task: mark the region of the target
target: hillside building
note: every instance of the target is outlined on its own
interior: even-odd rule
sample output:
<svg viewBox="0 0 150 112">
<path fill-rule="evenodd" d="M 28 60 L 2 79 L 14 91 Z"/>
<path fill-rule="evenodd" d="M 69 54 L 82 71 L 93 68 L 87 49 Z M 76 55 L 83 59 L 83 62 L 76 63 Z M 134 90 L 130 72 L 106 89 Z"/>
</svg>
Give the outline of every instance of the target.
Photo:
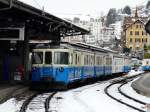
<svg viewBox="0 0 150 112">
<path fill-rule="evenodd" d="M 134 17 L 125 17 L 124 19 L 123 26 L 123 30 L 122 43 L 123 47 L 125 47 L 130 48 L 132 52 L 135 52 L 142 51 L 145 44 L 146 46 L 150 45 L 150 38 L 149 34 L 147 34 L 145 30 L 144 25 L 147 22 L 148 18 L 149 17 L 140 17 L 139 18 L 138 13 L 136 8 L 135 15 Z"/>
</svg>

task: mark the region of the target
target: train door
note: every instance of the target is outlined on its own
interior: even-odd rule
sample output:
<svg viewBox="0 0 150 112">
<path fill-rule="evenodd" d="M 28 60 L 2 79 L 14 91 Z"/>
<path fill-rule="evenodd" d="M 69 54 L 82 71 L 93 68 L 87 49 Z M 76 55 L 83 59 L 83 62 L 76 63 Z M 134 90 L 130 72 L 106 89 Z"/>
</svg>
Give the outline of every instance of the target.
<svg viewBox="0 0 150 112">
<path fill-rule="evenodd" d="M 108 70 L 107 68 L 108 72 L 108 75 L 111 75 L 112 73 L 112 57 L 109 55 L 106 60 L 107 62 Z"/>
<path fill-rule="evenodd" d="M 74 78 L 78 80 L 81 79 L 81 73 L 82 69 L 81 62 L 81 53 L 80 52 L 76 52 L 75 55 L 75 59 L 74 57 L 75 61 L 75 74 Z"/>
<path fill-rule="evenodd" d="M 93 53 L 90 57 L 90 75 L 92 75 L 92 77 L 96 77 L 94 74 L 94 55 Z"/>
</svg>

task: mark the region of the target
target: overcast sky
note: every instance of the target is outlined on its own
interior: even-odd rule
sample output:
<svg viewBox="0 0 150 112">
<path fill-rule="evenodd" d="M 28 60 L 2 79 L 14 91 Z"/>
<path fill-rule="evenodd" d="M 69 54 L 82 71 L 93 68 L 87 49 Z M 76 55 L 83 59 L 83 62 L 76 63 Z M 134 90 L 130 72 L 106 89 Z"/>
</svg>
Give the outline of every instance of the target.
<svg viewBox="0 0 150 112">
<path fill-rule="evenodd" d="M 65 17 L 69 17 L 73 15 L 73 16 L 82 14 L 83 15 L 88 15 L 86 14 L 94 15 L 98 16 L 102 14 L 100 13 L 103 12 L 106 14 L 110 8 L 118 8 L 116 9 L 122 8 L 127 5 L 131 6 L 132 7 L 139 6 L 137 5 L 145 4 L 147 0 L 19 0 L 34 6 L 38 8 L 41 8 L 43 6 L 46 11 L 57 16 Z"/>
</svg>

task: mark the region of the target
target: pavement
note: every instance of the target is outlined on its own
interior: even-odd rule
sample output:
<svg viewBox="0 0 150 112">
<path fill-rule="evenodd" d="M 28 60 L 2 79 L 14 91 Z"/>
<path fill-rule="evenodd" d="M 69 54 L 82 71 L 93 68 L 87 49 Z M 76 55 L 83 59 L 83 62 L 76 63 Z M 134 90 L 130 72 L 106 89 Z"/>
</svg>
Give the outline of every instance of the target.
<svg viewBox="0 0 150 112">
<path fill-rule="evenodd" d="M 29 88 L 23 85 L 18 84 L 20 85 L 16 84 L 14 85 L 8 84 L 0 84 L 0 103 L 2 103 L 9 99 L 10 98 L 15 96 L 19 94 L 21 94 L 29 89 Z"/>
<path fill-rule="evenodd" d="M 132 85 L 131 85 L 134 90 L 141 94 L 145 96 L 150 97 L 150 73 L 147 73 L 145 74 L 140 78 L 132 83 Z"/>
</svg>

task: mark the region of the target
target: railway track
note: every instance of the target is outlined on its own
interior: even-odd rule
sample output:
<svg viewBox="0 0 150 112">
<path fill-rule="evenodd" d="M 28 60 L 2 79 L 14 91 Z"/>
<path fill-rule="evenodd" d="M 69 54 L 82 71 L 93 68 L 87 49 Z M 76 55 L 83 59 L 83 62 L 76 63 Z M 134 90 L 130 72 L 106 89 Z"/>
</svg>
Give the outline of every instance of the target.
<svg viewBox="0 0 150 112">
<path fill-rule="evenodd" d="M 125 82 L 119 86 L 118 89 L 119 93 L 128 98 L 141 104 L 146 105 L 147 103 L 137 99 L 128 95 L 121 90 L 121 86 L 122 87 L 129 82 Z"/>
<path fill-rule="evenodd" d="M 45 93 L 47 92 L 40 92 L 36 93 L 32 95 L 26 100 L 24 102 L 19 112 L 26 112 L 30 109 L 31 109 L 35 111 L 40 110 L 38 109 L 42 109 L 43 112 L 45 111 L 46 112 L 51 112 L 49 111 L 53 108 L 50 107 L 50 103 L 51 101 L 54 97 L 57 92 Z M 130 81 L 132 80 L 126 80 L 128 79 L 132 79 L 136 77 L 137 77 L 136 75 L 135 77 L 129 78 L 124 78 L 120 77 L 112 79 L 105 81 L 100 81 L 93 85 L 93 84 L 79 89 L 79 90 L 77 89 L 72 91 L 76 92 L 80 90 L 81 91 L 91 88 L 100 84 L 108 82 L 111 83 L 111 84 L 107 86 L 104 90 L 107 95 L 113 99 L 129 107 L 139 111 L 141 112 L 145 112 L 146 111 L 140 108 L 137 108 L 136 106 L 128 104 L 128 103 L 123 101 L 118 98 L 117 98 L 110 94 L 108 90 L 114 85 L 121 83 L 121 85 L 119 85 L 118 89 L 117 89 L 121 95 L 122 95 L 127 98 L 136 102 L 139 103 L 144 106 L 147 103 L 138 100 L 129 96 L 124 93 L 123 92 L 121 89 L 122 86 L 126 84 Z M 42 97 L 42 102 L 41 100 Z"/>
<path fill-rule="evenodd" d="M 91 84 L 85 85 L 84 86 L 81 86 L 72 91 L 78 92 L 78 90 L 81 92 L 82 91 L 86 90 L 87 89 L 94 87 L 100 84 L 104 84 L 104 83 L 110 82 L 110 83 L 116 81 L 116 80 L 124 80 L 126 78 L 122 77 L 123 76 L 115 77 L 110 79 L 107 79 L 102 81 L 97 81 L 97 82 Z M 79 89 L 78 89 L 79 88 Z M 82 89 L 81 89 L 82 88 Z"/>
<path fill-rule="evenodd" d="M 32 111 L 34 109 L 40 109 L 42 107 L 43 108 L 44 106 L 45 110 L 43 111 L 48 112 L 49 112 L 49 105 L 50 101 L 57 92 L 46 93 L 40 92 L 38 92 L 32 95 L 24 101 L 24 102 L 21 107 L 19 112 L 27 112 L 28 109 L 31 108 L 30 106 L 32 106 Z M 41 104 L 41 103 L 44 105 L 43 107 Z M 36 107 L 34 106 L 32 105 L 36 105 Z"/>
<path fill-rule="evenodd" d="M 57 92 L 54 92 L 46 99 L 45 104 L 45 112 L 49 112 L 49 106 L 50 102 L 53 97 Z"/>
<path fill-rule="evenodd" d="M 125 80 L 122 80 L 118 81 L 120 80 L 113 82 L 107 86 L 104 90 L 105 94 L 106 94 L 111 98 L 122 104 L 123 104 L 135 110 L 142 112 L 146 112 L 143 108 L 139 108 L 136 106 L 134 105 L 142 105 L 143 107 L 147 104 L 146 103 L 130 96 L 124 93 L 121 89 L 121 87 L 128 83 L 128 82 L 132 81 L 132 79 L 136 78 L 137 77 L 139 76 L 134 76 L 136 77 L 129 78 Z M 119 85 L 117 88 L 118 93 L 120 93 L 116 96 L 118 97 L 116 97 L 109 92 L 109 89 L 113 86 L 117 86 L 115 85 Z M 124 101 L 122 99 L 118 98 L 119 94 L 122 96 L 124 97 L 124 99 L 123 97 Z M 127 101 L 131 101 L 134 103 L 131 104 L 128 102 Z M 125 101 L 126 98 L 128 100 Z M 131 79 L 131 80 L 127 80 L 130 79 Z"/>
</svg>

